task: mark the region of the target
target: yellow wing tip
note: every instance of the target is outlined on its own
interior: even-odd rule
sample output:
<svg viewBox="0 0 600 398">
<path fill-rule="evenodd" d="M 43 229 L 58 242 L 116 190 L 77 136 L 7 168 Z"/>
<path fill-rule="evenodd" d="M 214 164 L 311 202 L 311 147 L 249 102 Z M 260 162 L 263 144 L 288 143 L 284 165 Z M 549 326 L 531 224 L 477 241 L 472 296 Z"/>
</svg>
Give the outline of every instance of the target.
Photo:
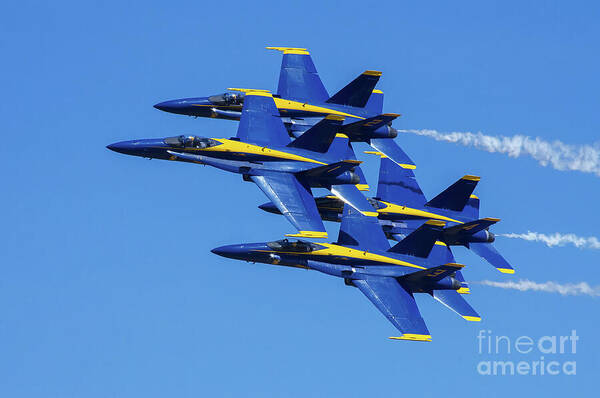
<svg viewBox="0 0 600 398">
<path fill-rule="evenodd" d="M 327 232 L 315 231 L 299 231 L 299 233 L 295 234 L 286 234 L 285 236 L 290 237 L 294 237 L 313 238 L 327 238 L 328 236 Z"/>
<path fill-rule="evenodd" d="M 512 269 L 498 268 L 499 271 L 503 273 L 510 274 L 514 274 L 516 270 Z"/>
<path fill-rule="evenodd" d="M 372 217 L 376 217 L 380 214 L 378 212 L 364 211 L 361 212 L 361 213 L 366 216 Z"/>
<path fill-rule="evenodd" d="M 305 55 L 309 55 L 309 51 L 305 48 L 285 47 L 269 46 L 265 48 L 267 49 L 274 50 L 283 52 L 283 54 L 294 54 Z"/>
<path fill-rule="evenodd" d="M 478 196 L 477 196 L 473 194 L 472 195 L 471 193 L 470 198 L 477 199 L 479 199 Z"/>
<path fill-rule="evenodd" d="M 370 188 L 368 184 L 356 184 L 356 188 L 357 187 L 359 191 L 369 191 Z"/>
<path fill-rule="evenodd" d="M 416 165 L 410 164 L 397 164 L 401 167 L 405 169 L 410 169 L 412 170 L 416 169 Z"/>
<path fill-rule="evenodd" d="M 470 288 L 466 287 L 462 287 L 457 290 L 457 293 L 462 294 L 470 294 Z"/>
<path fill-rule="evenodd" d="M 345 117 L 340 115 L 330 114 L 326 116 L 325 119 L 330 120 L 340 121 L 344 121 L 345 119 Z"/>
<path fill-rule="evenodd" d="M 483 218 L 483 220 L 488 221 L 494 222 L 498 222 L 501 220 L 498 218 Z"/>
<path fill-rule="evenodd" d="M 383 94 L 383 91 L 378 89 L 374 89 L 372 92 L 372 93 L 379 94 Z"/>
<path fill-rule="evenodd" d="M 419 341 L 428 342 L 432 342 L 431 335 L 415 334 L 404 334 L 401 336 L 395 336 L 389 337 L 389 339 L 398 340 Z"/>
<path fill-rule="evenodd" d="M 448 245 L 444 242 L 440 241 L 435 241 L 435 245 L 446 246 Z"/>
<path fill-rule="evenodd" d="M 464 319 L 468 321 L 479 322 L 481 321 L 481 317 L 469 316 L 462 316 Z"/>
<path fill-rule="evenodd" d="M 382 74 L 382 72 L 381 71 L 371 70 L 367 70 L 363 72 L 363 75 L 376 76 L 381 76 Z"/>
<path fill-rule="evenodd" d="M 365 151 L 362 153 L 368 154 L 380 156 L 382 158 L 387 158 L 387 156 L 381 152 L 377 151 Z"/>
<path fill-rule="evenodd" d="M 480 177 L 478 176 L 470 175 L 466 175 L 461 178 L 465 180 L 476 181 L 480 181 Z"/>
<path fill-rule="evenodd" d="M 445 266 L 451 267 L 459 269 L 461 269 L 465 267 L 465 265 L 457 263 L 446 263 Z"/>
<path fill-rule="evenodd" d="M 343 161 L 345 163 L 353 164 L 357 164 L 357 165 L 362 163 L 362 161 L 352 159 L 348 159 Z"/>
<path fill-rule="evenodd" d="M 284 46 L 267 46 L 266 49 L 281 51 L 289 50 L 308 51 L 306 48 L 286 47 Z"/>
<path fill-rule="evenodd" d="M 425 224 L 435 226 L 440 226 L 442 227 L 446 225 L 447 224 L 443 221 L 437 220 L 429 220 L 425 222 Z"/>
</svg>

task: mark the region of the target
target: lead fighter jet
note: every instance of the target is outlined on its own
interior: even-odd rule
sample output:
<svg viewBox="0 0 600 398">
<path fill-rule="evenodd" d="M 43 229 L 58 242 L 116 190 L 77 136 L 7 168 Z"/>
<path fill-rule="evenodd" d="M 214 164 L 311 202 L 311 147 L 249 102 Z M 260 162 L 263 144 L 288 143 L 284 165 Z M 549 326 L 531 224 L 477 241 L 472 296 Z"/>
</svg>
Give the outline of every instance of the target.
<svg viewBox="0 0 600 398">
<path fill-rule="evenodd" d="M 431 336 L 419 311 L 413 295 L 417 293 L 427 293 L 468 321 L 481 321 L 480 317 L 462 296 L 460 290 L 464 288 L 464 280 L 460 274 L 463 265 L 456 264 L 449 247 L 436 241 L 442 233 L 443 222 L 435 220 L 428 221 L 401 241 L 391 248 L 376 218 L 363 216 L 349 206 L 345 206 L 337 242 L 332 244 L 284 240 L 269 242 L 222 246 L 211 250 L 216 254 L 233 259 L 316 270 L 323 273 L 344 279 L 346 285 L 357 287 L 386 317 L 403 335 L 391 339 L 422 341 L 431 341 Z"/>
<path fill-rule="evenodd" d="M 209 165 L 227 171 L 243 175 L 244 180 L 254 182 L 297 229 L 298 233 L 287 236 L 322 238 L 328 237 L 311 193 L 311 187 L 327 188 L 338 198 L 368 216 L 378 216 L 372 207 L 355 185 L 359 182 L 359 176 L 353 171 L 361 162 L 347 156 L 348 138 L 337 133 L 344 117 L 330 114 L 298 138 L 292 141 L 279 117 L 272 95 L 262 92 L 247 92 L 236 137 L 230 139 L 181 136 L 156 139 L 145 139 L 119 142 L 106 146 L 110 150 L 129 155 Z"/>
</svg>

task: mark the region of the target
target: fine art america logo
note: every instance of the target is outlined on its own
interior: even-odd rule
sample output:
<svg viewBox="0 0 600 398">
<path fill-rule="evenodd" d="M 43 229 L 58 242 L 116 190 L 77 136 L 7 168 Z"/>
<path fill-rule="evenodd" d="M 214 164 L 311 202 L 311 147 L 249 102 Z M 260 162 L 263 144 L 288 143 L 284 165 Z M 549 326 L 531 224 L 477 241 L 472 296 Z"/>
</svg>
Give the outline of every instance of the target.
<svg viewBox="0 0 600 398">
<path fill-rule="evenodd" d="M 542 376 L 547 375 L 576 375 L 576 361 L 572 359 L 576 351 L 579 337 L 574 329 L 569 335 L 561 336 L 543 336 L 536 338 L 528 336 L 521 336 L 514 338 L 502 335 L 494 335 L 491 330 L 480 330 L 477 336 L 478 348 L 480 360 L 477 364 L 477 372 L 481 375 L 501 376 L 522 375 Z"/>
</svg>

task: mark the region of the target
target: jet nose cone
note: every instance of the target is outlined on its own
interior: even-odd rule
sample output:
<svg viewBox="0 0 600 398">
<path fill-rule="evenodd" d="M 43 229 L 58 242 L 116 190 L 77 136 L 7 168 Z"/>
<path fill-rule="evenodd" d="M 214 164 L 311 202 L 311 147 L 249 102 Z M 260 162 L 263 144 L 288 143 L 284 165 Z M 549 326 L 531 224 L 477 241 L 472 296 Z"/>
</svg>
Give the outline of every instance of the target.
<svg viewBox="0 0 600 398">
<path fill-rule="evenodd" d="M 153 107 L 159 110 L 161 110 L 167 112 L 172 112 L 179 106 L 177 106 L 179 101 L 175 101 L 171 100 L 172 101 L 166 101 L 155 104 Z"/>
<path fill-rule="evenodd" d="M 209 117 L 211 114 L 211 107 L 215 105 L 206 97 L 198 97 L 196 98 L 185 98 L 165 101 L 155 104 L 154 108 L 171 113 L 192 116 L 200 116 Z"/>
<path fill-rule="evenodd" d="M 130 152 L 132 148 L 131 141 L 120 141 L 122 142 L 117 142 L 106 146 L 107 149 L 120 153 L 128 154 Z"/>
<path fill-rule="evenodd" d="M 224 256 L 227 251 L 222 249 L 226 246 L 222 246 L 224 247 L 220 247 L 212 249 L 211 252 L 215 254 L 220 256 Z"/>
<path fill-rule="evenodd" d="M 211 252 L 220 256 L 224 257 L 233 258 L 237 258 L 237 257 L 242 251 L 240 245 L 226 245 L 228 246 L 223 246 L 212 249 Z"/>
</svg>

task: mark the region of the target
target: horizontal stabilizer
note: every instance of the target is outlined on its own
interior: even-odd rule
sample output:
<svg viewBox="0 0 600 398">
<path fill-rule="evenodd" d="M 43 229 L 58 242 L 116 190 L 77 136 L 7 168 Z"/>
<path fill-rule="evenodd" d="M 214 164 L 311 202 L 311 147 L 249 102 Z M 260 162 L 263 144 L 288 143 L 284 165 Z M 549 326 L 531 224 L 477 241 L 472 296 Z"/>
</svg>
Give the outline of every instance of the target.
<svg viewBox="0 0 600 398">
<path fill-rule="evenodd" d="M 466 175 L 460 179 L 434 198 L 427 203 L 426 206 L 437 208 L 446 209 L 459 212 L 463 210 L 481 177 Z"/>
<path fill-rule="evenodd" d="M 347 85 L 335 94 L 329 98 L 326 102 L 335 104 L 362 108 L 365 107 L 382 73 L 378 71 L 367 70 L 360 75 Z"/>
<path fill-rule="evenodd" d="M 322 179 L 333 178 L 338 176 L 347 171 L 351 171 L 360 164 L 363 162 L 356 160 L 349 159 L 323 166 L 316 167 L 299 173 L 297 174 L 301 177 L 304 177 L 312 179 Z"/>
<path fill-rule="evenodd" d="M 392 252 L 425 258 L 428 257 L 433 247 L 440 237 L 446 222 L 435 220 L 428 220 L 416 230 L 399 242 L 388 251 Z"/>
<path fill-rule="evenodd" d="M 375 116 L 362 120 L 344 125 L 341 130 L 345 134 L 349 136 L 352 141 L 365 141 L 373 137 L 375 130 L 377 130 L 384 126 L 388 126 L 393 120 L 400 116 L 399 114 L 389 113 Z M 394 138 L 397 133 L 395 130 L 390 130 L 384 130 L 383 138 L 387 139 Z"/>
<path fill-rule="evenodd" d="M 303 134 L 287 145 L 288 147 L 305 149 L 306 150 L 323 153 L 327 152 L 331 145 L 344 119 L 344 116 L 334 115 L 328 115 L 315 125 L 303 133 Z"/>
<path fill-rule="evenodd" d="M 469 243 L 469 248 L 474 252 L 483 258 L 487 261 L 493 266 L 503 273 L 513 274 L 515 271 L 514 269 L 507 261 L 495 248 L 491 243 Z"/>
<path fill-rule="evenodd" d="M 433 290 L 432 296 L 438 301 L 443 304 L 450 309 L 458 314 L 465 319 L 469 321 L 481 321 L 481 317 L 479 315 L 468 303 L 461 295 L 458 291 L 452 290 Z"/>
<path fill-rule="evenodd" d="M 355 185 L 347 184 L 342 185 L 335 185 L 331 186 L 330 190 L 334 195 L 340 199 L 346 204 L 361 212 L 364 216 L 369 216 L 377 220 L 378 213 L 377 212 L 366 198 Z"/>
<path fill-rule="evenodd" d="M 418 271 L 405 275 L 400 278 L 402 282 L 410 286 L 421 286 L 436 282 L 446 277 L 450 276 L 464 267 L 464 265 L 455 263 L 446 264 Z"/>
<path fill-rule="evenodd" d="M 469 222 L 462 224 L 455 225 L 444 229 L 444 235 L 455 235 L 461 233 L 467 235 L 471 235 L 483 230 L 500 221 L 500 219 L 492 218 L 485 218 L 483 219 L 477 220 Z"/>
</svg>

